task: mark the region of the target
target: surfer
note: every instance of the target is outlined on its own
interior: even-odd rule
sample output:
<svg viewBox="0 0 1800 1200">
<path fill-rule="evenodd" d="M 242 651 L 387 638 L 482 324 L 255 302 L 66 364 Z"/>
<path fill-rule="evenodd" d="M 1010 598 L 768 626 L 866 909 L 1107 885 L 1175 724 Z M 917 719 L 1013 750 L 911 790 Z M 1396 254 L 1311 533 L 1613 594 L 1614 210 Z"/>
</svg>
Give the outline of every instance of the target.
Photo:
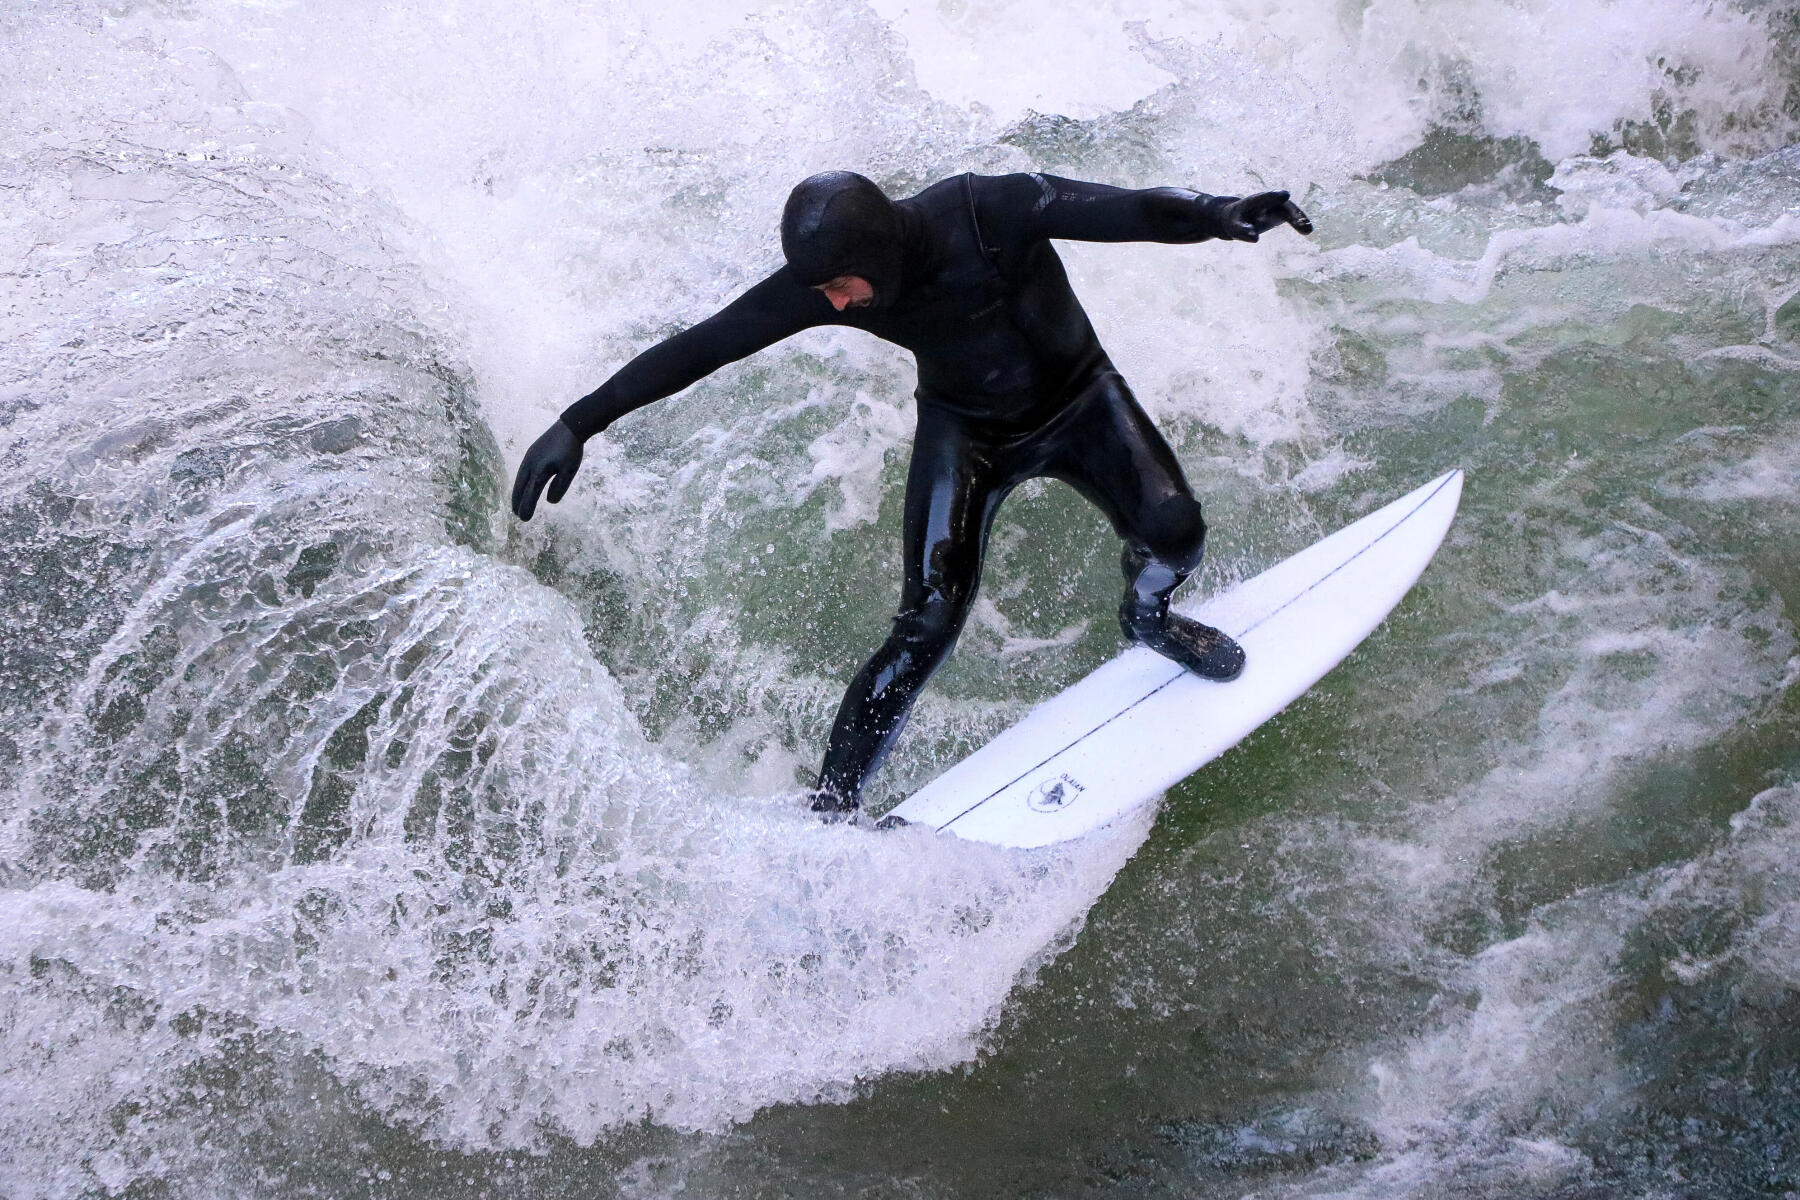
<svg viewBox="0 0 1800 1200">
<path fill-rule="evenodd" d="M 1312 223 L 1284 190 L 1237 198 L 1171 188 L 1132 190 L 1038 174 L 951 177 L 897 202 L 862 175 L 834 170 L 807 178 L 790 193 L 780 225 L 785 264 L 711 317 L 643 351 L 569 409 L 528 449 L 515 479 L 511 504 L 520 520 L 530 520 L 540 495 L 558 503 L 579 470 L 585 442 L 631 411 L 680 391 L 717 369 L 807 328 L 833 324 L 861 329 L 912 351 L 917 362 L 917 428 L 903 505 L 904 586 L 891 634 L 848 686 L 831 732 L 811 807 L 824 814 L 847 814 L 895 740 L 921 688 L 947 657 L 974 602 L 988 532 L 1003 497 L 1031 477 L 1066 481 L 1102 511 L 1123 541 L 1125 587 L 1119 615 L 1124 634 L 1209 679 L 1231 680 L 1243 670 L 1244 652 L 1229 636 L 1170 611 L 1170 596 L 1201 562 L 1206 526 L 1176 458 L 1107 357 L 1050 241 L 1195 243 L 1215 238 L 1251 242 L 1283 223 L 1310 234 Z"/>
</svg>

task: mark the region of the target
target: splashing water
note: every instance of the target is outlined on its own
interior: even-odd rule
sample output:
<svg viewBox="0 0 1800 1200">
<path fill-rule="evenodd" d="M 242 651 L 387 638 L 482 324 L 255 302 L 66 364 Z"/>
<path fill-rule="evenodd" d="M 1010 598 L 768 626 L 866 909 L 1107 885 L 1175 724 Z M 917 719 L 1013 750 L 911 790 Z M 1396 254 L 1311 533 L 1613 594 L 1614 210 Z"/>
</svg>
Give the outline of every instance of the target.
<svg viewBox="0 0 1800 1200">
<path fill-rule="evenodd" d="M 0 645 L 0 1175 L 8 1195 L 880 1194 L 1749 1195 L 1800 1187 L 1794 851 L 1800 296 L 1793 8 L 1777 4 L 1437 2 L 1182 5 L 295 5 L 34 4 L 7 14 L 0 134 L 0 519 L 8 564 Z M 1067 246 L 1065 257 L 1104 340 L 1182 456 L 1214 528 L 1204 587 L 1256 570 L 1453 462 L 1471 470 L 1466 508 L 1436 566 L 1383 634 L 1295 709 L 1141 820 L 1051 855 L 814 825 L 795 803 L 848 675 L 884 631 L 911 414 L 904 356 L 843 331 L 811 331 L 631 418 L 598 442 L 571 497 L 524 528 L 502 511 L 508 464 L 547 420 L 636 349 L 705 313 L 778 261 L 773 216 L 795 178 L 833 165 L 860 168 L 898 194 L 955 171 L 1047 170 L 1123 183 L 1294 189 L 1321 232 L 1247 247 Z M 980 608 L 889 767 L 876 799 L 895 798 L 1115 651 L 1116 551 L 1099 517 L 1061 487 L 1029 485 L 1001 513 Z"/>
</svg>

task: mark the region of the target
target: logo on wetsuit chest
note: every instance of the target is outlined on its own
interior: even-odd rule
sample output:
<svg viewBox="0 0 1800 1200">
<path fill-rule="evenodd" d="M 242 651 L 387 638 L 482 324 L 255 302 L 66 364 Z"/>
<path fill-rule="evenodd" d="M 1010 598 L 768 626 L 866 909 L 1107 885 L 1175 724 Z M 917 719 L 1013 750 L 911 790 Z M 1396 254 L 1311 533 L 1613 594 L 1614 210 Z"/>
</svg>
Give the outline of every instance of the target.
<svg viewBox="0 0 1800 1200">
<path fill-rule="evenodd" d="M 1004 303 L 1003 299 L 997 300 L 970 314 L 967 320 L 974 321 L 979 320 L 993 314 L 1001 309 Z"/>
<path fill-rule="evenodd" d="M 1026 801 L 1028 808 L 1038 812 L 1053 812 L 1062 810 L 1074 802 L 1085 790 L 1085 786 L 1067 774 L 1060 774 L 1038 784 L 1028 795 Z"/>
</svg>

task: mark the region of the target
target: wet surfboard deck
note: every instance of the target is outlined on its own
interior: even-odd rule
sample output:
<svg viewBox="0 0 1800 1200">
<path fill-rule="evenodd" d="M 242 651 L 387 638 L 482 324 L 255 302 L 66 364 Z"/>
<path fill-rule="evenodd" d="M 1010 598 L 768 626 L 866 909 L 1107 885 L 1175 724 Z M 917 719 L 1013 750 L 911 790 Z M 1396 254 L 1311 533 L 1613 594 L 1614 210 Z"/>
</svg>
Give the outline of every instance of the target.
<svg viewBox="0 0 1800 1200">
<path fill-rule="evenodd" d="M 1457 510 L 1464 476 L 1459 468 L 1448 472 L 1229 590 L 1181 611 L 1236 637 L 1247 653 L 1245 670 L 1229 684 L 1200 679 L 1147 649 L 1133 646 L 1045 703 L 892 810 L 893 816 L 967 839 L 1020 848 L 1038 847 L 1082 836 L 1153 800 L 1279 713 L 1352 652 L 1406 595 L 1434 556 Z"/>
</svg>

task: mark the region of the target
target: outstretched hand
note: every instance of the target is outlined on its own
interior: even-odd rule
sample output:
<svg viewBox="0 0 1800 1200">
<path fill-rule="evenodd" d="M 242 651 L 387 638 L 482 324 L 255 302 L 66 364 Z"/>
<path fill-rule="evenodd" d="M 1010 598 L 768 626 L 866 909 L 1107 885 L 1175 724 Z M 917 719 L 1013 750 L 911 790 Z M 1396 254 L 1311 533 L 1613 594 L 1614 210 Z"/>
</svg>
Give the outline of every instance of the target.
<svg viewBox="0 0 1800 1200">
<path fill-rule="evenodd" d="M 1257 242 L 1261 234 L 1284 224 L 1291 225 L 1298 233 L 1310 235 L 1314 227 L 1307 215 L 1291 201 L 1289 191 L 1282 190 L 1260 193 L 1232 201 L 1221 213 L 1222 236 L 1234 240 Z"/>
<path fill-rule="evenodd" d="M 547 502 L 554 504 L 559 502 L 575 477 L 583 457 L 583 442 L 559 419 L 532 444 L 526 453 L 515 478 L 512 496 L 512 509 L 521 521 L 529 521 L 534 513 L 539 496 L 548 482 Z"/>
</svg>

